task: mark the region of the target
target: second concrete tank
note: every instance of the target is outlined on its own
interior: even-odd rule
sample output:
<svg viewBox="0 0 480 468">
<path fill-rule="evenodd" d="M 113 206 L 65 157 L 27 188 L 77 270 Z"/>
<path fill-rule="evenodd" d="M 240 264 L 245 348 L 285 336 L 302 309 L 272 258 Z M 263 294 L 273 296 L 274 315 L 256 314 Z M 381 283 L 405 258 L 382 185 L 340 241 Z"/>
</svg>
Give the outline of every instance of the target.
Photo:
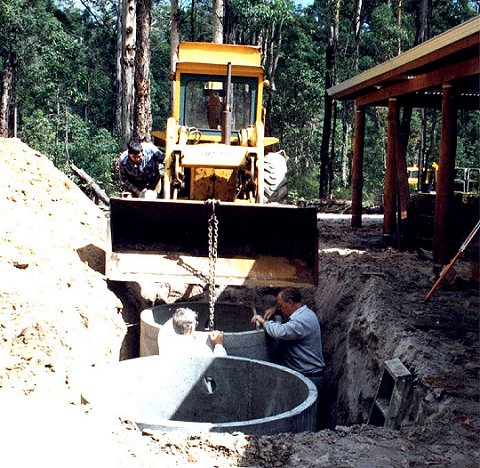
<svg viewBox="0 0 480 468">
<path fill-rule="evenodd" d="M 239 304 L 217 302 L 214 309 L 215 321 L 215 328 L 224 332 L 225 336 L 224 345 L 228 355 L 267 361 L 271 361 L 270 344 L 265 332 L 261 329 L 257 329 L 250 322 L 252 315 L 252 307 Z M 182 302 L 184 303 L 166 304 L 143 310 L 140 317 L 140 357 L 158 354 L 158 338 L 161 328 L 172 316 L 177 308 L 186 307 L 197 312 L 199 325 L 197 327 L 198 332 L 205 335 L 206 342 L 209 335 L 204 330 L 208 327 L 209 317 L 208 303 L 202 302 Z"/>
</svg>

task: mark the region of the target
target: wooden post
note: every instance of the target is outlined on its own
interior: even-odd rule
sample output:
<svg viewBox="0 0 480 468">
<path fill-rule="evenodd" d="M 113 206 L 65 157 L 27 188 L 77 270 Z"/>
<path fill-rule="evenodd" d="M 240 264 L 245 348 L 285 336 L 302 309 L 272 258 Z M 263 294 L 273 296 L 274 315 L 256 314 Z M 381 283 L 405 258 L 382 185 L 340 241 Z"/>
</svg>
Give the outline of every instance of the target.
<svg viewBox="0 0 480 468">
<path fill-rule="evenodd" d="M 396 197 L 397 191 L 397 167 L 396 160 L 398 131 L 398 104 L 396 99 L 389 99 L 388 105 L 387 126 L 387 155 L 384 184 L 384 212 L 383 235 L 384 241 L 391 244 L 395 230 Z"/>
<path fill-rule="evenodd" d="M 362 202 L 363 180 L 363 166 L 364 144 L 365 118 L 365 112 L 363 107 L 357 107 L 355 115 L 355 125 L 352 170 L 352 213 L 351 226 L 357 228 L 362 227 Z"/>
<path fill-rule="evenodd" d="M 457 111 L 455 103 L 453 89 L 451 84 L 444 84 L 442 88 L 441 129 L 440 144 L 439 165 L 437 174 L 433 242 L 433 251 L 434 271 L 437 272 L 450 260 L 450 252 L 453 252 L 449 227 L 449 222 L 451 218 L 451 202 L 453 198 L 454 186 L 455 155 L 456 151 L 457 129 Z"/>
</svg>

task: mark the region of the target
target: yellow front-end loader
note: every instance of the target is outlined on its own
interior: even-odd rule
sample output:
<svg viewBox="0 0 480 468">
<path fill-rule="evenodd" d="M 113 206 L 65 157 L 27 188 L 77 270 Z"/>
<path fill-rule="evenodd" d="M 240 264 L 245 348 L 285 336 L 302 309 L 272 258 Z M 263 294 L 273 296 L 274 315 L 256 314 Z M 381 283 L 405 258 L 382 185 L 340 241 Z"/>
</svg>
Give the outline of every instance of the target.
<svg viewBox="0 0 480 468">
<path fill-rule="evenodd" d="M 180 281 L 191 284 L 212 282 L 212 274 L 217 285 L 291 286 L 305 287 L 316 285 L 318 277 L 318 241 L 316 208 L 291 206 L 280 204 L 286 197 L 286 157 L 280 152 L 268 151 L 279 139 L 264 136 L 263 88 L 266 84 L 259 47 L 250 46 L 187 42 L 180 44 L 175 72 L 171 77 L 174 89 L 173 114 L 167 121 L 166 132 L 153 132 L 155 143 L 165 148 L 165 166 L 161 191 L 155 200 L 114 198 L 110 199 L 110 227 L 111 251 L 107 257 L 107 276 L 113 280 L 133 281 L 147 279 L 162 282 Z"/>
</svg>

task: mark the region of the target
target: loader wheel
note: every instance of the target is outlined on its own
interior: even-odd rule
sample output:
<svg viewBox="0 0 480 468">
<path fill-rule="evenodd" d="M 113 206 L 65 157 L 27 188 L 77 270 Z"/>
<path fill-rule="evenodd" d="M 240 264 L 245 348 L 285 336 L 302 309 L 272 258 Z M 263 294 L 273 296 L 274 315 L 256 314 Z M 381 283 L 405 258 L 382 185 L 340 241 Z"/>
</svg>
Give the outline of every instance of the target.
<svg viewBox="0 0 480 468">
<path fill-rule="evenodd" d="M 265 203 L 287 203 L 288 188 L 287 183 L 287 157 L 283 151 L 271 152 L 265 154 L 264 160 L 265 186 L 264 191 Z"/>
</svg>

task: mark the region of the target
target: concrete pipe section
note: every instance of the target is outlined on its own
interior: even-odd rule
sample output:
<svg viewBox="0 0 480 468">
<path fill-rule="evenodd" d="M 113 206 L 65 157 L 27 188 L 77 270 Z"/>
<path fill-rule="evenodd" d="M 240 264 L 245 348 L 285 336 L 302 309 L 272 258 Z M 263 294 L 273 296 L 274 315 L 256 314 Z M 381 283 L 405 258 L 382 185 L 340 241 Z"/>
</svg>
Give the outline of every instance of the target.
<svg viewBox="0 0 480 468">
<path fill-rule="evenodd" d="M 252 308 L 244 305 L 217 302 L 214 310 L 215 320 L 215 328 L 224 332 L 224 346 L 229 356 L 236 356 L 271 361 L 270 342 L 263 329 L 257 329 L 250 322 L 252 315 Z M 196 333 L 203 334 L 208 343 L 208 334 L 204 331 L 208 326 L 209 317 L 208 303 L 204 302 L 183 302 L 185 303 L 166 304 L 143 310 L 140 316 L 140 357 L 159 354 L 158 341 L 158 336 L 164 324 L 170 319 L 177 308 L 186 307 L 197 312 L 199 325 Z"/>
<path fill-rule="evenodd" d="M 135 422 L 141 430 L 148 429 L 161 431 L 204 432 L 241 432 L 253 434 L 273 434 L 285 432 L 315 431 L 317 390 L 311 381 L 300 374 L 280 366 L 266 362 L 237 357 L 205 358 L 196 357 L 184 358 L 149 356 L 129 360 L 90 370 L 86 376 L 85 385 L 82 395 L 82 402 L 91 404 L 94 408 L 107 411 L 109 415 Z"/>
</svg>

